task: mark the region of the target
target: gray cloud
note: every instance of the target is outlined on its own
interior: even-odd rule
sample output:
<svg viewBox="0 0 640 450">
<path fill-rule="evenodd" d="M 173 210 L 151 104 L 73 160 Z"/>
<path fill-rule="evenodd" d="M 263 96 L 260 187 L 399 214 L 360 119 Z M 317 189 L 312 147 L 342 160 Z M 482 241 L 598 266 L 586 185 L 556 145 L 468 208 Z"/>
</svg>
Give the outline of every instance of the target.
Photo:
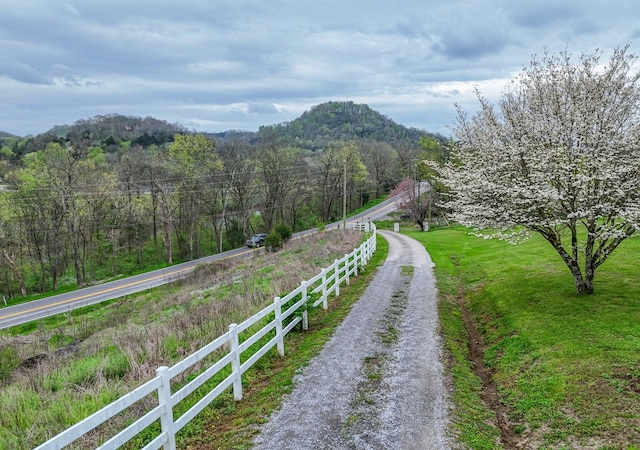
<svg viewBox="0 0 640 450">
<path fill-rule="evenodd" d="M 528 2 L 516 5 L 509 13 L 510 18 L 512 19 L 515 25 L 531 28 L 546 28 L 556 23 L 569 21 L 577 18 L 582 15 L 586 8 L 581 8 L 580 5 L 570 1 L 557 2 L 548 0 L 544 1 L 539 0 L 535 2 Z"/>
<path fill-rule="evenodd" d="M 330 100 L 350 100 L 366 103 L 402 124 L 444 133 L 453 121 L 455 103 L 474 107 L 473 86 L 477 84 L 495 94 L 515 72 L 528 63 L 531 54 L 568 48 L 574 53 L 619 47 L 640 34 L 638 27 L 628 21 L 636 12 L 636 4 L 626 0 L 599 2 L 538 0 L 533 2 L 451 0 L 447 2 L 409 0 L 394 4 L 380 0 L 325 1 L 261 0 L 174 1 L 150 0 L 94 0 L 90 2 L 67 0 L 61 4 L 44 0 L 5 0 L 0 18 L 0 101 L 10 114 L 0 115 L 0 129 L 22 135 L 44 131 L 55 125 L 101 114 L 150 115 L 205 131 L 221 131 L 229 128 L 255 130 L 261 125 L 292 119 L 315 104 Z"/>
<path fill-rule="evenodd" d="M 52 81 L 44 76 L 37 70 L 24 62 L 0 57 L 0 75 L 19 82 L 27 84 L 41 84 L 43 85 L 52 84 Z"/>
<path fill-rule="evenodd" d="M 478 30 L 474 32 L 466 34 L 455 32 L 446 32 L 440 42 L 436 43 L 432 46 L 433 50 L 444 55 L 449 58 L 458 59 L 477 60 L 487 55 L 496 54 L 502 50 L 509 44 L 508 37 L 496 30 Z"/>
</svg>

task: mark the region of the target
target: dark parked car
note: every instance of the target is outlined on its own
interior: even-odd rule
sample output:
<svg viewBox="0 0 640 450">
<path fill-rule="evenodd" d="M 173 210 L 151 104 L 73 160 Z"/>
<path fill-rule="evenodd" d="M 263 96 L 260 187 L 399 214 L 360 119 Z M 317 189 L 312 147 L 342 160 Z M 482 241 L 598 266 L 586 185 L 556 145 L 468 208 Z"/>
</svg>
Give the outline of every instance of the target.
<svg viewBox="0 0 640 450">
<path fill-rule="evenodd" d="M 265 234 L 256 234 L 249 239 L 248 239 L 246 243 L 248 247 L 253 248 L 264 246 L 264 242 L 267 235 Z"/>
</svg>

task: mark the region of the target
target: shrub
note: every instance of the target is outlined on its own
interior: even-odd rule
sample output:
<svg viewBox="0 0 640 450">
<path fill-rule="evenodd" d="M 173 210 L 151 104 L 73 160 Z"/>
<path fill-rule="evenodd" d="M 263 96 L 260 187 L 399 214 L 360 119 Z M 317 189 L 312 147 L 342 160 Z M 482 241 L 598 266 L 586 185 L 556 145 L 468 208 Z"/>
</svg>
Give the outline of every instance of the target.
<svg viewBox="0 0 640 450">
<path fill-rule="evenodd" d="M 267 251 L 271 252 L 275 252 L 281 249 L 283 244 L 284 244 L 284 240 L 280 233 L 275 229 L 269 233 L 265 239 L 265 243 L 264 244 Z"/>
<path fill-rule="evenodd" d="M 285 223 L 281 223 L 275 226 L 274 230 L 278 233 L 279 233 L 282 238 L 283 243 L 286 243 L 292 236 L 293 232 L 292 227 Z"/>
<path fill-rule="evenodd" d="M 223 249 L 226 250 L 234 249 L 243 246 L 245 242 L 245 234 L 242 226 L 237 219 L 233 219 L 229 227 L 224 233 L 224 238 Z"/>
</svg>

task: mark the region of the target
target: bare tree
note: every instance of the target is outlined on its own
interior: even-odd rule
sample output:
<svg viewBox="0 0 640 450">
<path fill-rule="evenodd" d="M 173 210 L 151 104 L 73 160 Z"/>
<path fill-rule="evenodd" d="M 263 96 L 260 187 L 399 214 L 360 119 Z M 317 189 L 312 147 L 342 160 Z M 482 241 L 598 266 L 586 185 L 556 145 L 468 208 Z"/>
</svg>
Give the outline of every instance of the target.
<svg viewBox="0 0 640 450">
<path fill-rule="evenodd" d="M 395 179 L 396 171 L 396 164 L 398 157 L 396 150 L 386 143 L 375 141 L 366 141 L 361 144 L 361 149 L 362 159 L 368 170 L 369 177 L 375 188 L 375 198 L 379 198 L 389 187 L 394 185 L 397 179 Z"/>
<path fill-rule="evenodd" d="M 204 217 L 203 208 L 211 199 L 210 190 L 222 188 L 216 184 L 216 176 L 222 169 L 222 164 L 215 150 L 215 143 L 201 134 L 194 135 L 190 134 L 176 134 L 173 142 L 169 148 L 169 166 L 176 179 L 176 192 L 178 203 L 178 241 L 181 246 L 186 242 L 189 260 L 199 256 L 199 233 Z"/>
<path fill-rule="evenodd" d="M 237 218 L 245 238 L 250 232 L 250 210 L 255 204 L 258 194 L 258 185 L 257 181 L 258 171 L 258 165 L 255 158 L 255 148 L 244 141 L 221 143 L 218 149 L 223 164 L 224 198 L 225 211 L 227 210 Z"/>
<path fill-rule="evenodd" d="M 317 160 L 317 164 L 319 169 L 319 175 L 317 179 L 317 188 L 322 222 L 328 222 L 332 219 L 339 216 L 340 195 L 342 191 L 343 168 L 337 146 L 330 146 L 321 153 Z"/>
<path fill-rule="evenodd" d="M 40 269 L 40 290 L 44 292 L 49 289 L 57 290 L 59 278 L 66 268 L 67 260 L 67 234 L 64 227 L 65 223 L 64 209 L 60 203 L 61 197 L 57 191 L 52 189 L 50 181 L 46 175 L 46 167 L 44 151 L 31 153 L 24 158 L 24 166 L 12 174 L 10 182 L 12 186 L 11 200 L 19 225 L 19 231 L 24 251 L 32 260 L 36 261 Z M 47 286 L 47 279 L 51 279 L 51 287 Z"/>
<path fill-rule="evenodd" d="M 263 199 L 263 216 L 266 229 L 269 230 L 285 217 L 285 209 L 289 204 L 289 195 L 295 188 L 300 178 L 301 168 L 307 165 L 301 158 L 299 150 L 293 147 L 270 144 L 259 151 L 257 155 L 264 188 Z"/>
<path fill-rule="evenodd" d="M 352 201 L 358 184 L 364 182 L 368 174 L 367 169 L 361 159 L 360 147 L 354 142 L 337 141 L 330 144 L 323 152 L 319 158 L 320 174 L 318 181 L 318 188 L 322 210 L 322 218 L 324 222 L 342 215 L 347 206 L 344 202 Z"/>
<path fill-rule="evenodd" d="M 433 198 L 431 190 L 427 187 L 427 183 L 420 183 L 411 178 L 407 178 L 400 183 L 395 189 L 390 192 L 390 197 L 399 196 L 397 203 L 399 209 L 408 211 L 413 221 L 420 226 L 421 231 L 425 231 L 425 221 L 433 203 Z"/>
<path fill-rule="evenodd" d="M 140 205 L 149 194 L 151 198 L 151 224 L 154 243 L 157 239 L 157 197 L 154 182 L 154 169 L 158 173 L 158 168 L 153 163 L 153 158 L 142 147 L 135 145 L 122 155 L 116 168 L 119 185 L 117 192 L 117 198 L 113 199 L 112 215 L 110 219 L 114 219 L 112 224 L 121 227 L 120 231 L 111 233 L 110 240 L 118 247 L 121 236 L 125 242 L 129 252 L 142 247 L 144 240 L 148 239 L 148 234 L 140 236 L 138 229 L 144 226 L 141 220 Z M 164 171 L 160 170 L 160 175 L 164 177 Z M 145 219 L 144 225 L 149 222 Z M 114 240 L 117 235 L 118 241 Z"/>
<path fill-rule="evenodd" d="M 0 217 L 0 267 L 6 267 L 10 272 L 19 285 L 22 296 L 26 296 L 27 292 L 25 280 L 19 266 L 19 246 L 16 237 L 16 231 L 12 225 L 18 223 L 6 219 L 5 217 Z M 7 290 L 10 290 L 9 282 L 7 280 Z"/>
<path fill-rule="evenodd" d="M 458 222 L 484 231 L 488 236 L 515 240 L 532 232 L 538 233 L 551 244 L 571 271 L 577 293 L 593 293 L 594 272 L 621 243 L 640 228 L 640 105 L 639 74 L 631 72 L 637 56 L 628 53 L 629 45 L 614 51 L 607 65 L 600 63 L 601 52 L 581 55 L 577 64 L 567 52 L 544 55 L 541 61 L 534 57 L 531 65 L 515 78 L 496 107 L 478 93 L 481 108 L 470 121 L 461 110 L 455 132 L 457 144 L 452 160 L 442 171 L 442 181 L 452 190 L 447 205 Z"/>
</svg>

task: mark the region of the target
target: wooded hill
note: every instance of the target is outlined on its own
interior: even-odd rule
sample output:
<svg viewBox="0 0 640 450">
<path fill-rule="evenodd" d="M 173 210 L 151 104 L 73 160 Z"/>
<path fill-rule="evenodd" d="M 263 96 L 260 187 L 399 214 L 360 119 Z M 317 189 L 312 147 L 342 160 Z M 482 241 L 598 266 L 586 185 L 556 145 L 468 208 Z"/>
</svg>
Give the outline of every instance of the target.
<svg viewBox="0 0 640 450">
<path fill-rule="evenodd" d="M 257 132 L 233 130 L 217 133 L 203 133 L 217 141 L 242 141 L 252 144 L 268 141 L 314 151 L 325 148 L 330 142 L 370 140 L 391 144 L 406 143 L 416 144 L 423 137 L 433 138 L 442 143 L 447 140 L 444 136 L 401 125 L 364 104 L 350 102 L 327 102 L 313 107 L 294 120 L 273 125 L 261 126 Z M 58 125 L 39 135 L 22 138 L 0 131 L 0 137 L 17 138 L 23 142 L 13 153 L 19 156 L 41 149 L 49 142 L 59 142 L 66 139 L 77 141 L 81 138 L 88 141 L 87 145 L 99 145 L 109 152 L 107 147 L 126 142 L 144 147 L 172 142 L 175 133 L 189 133 L 188 129 L 182 125 L 148 117 L 144 118 L 114 114 L 97 116 L 87 119 L 81 119 L 70 125 Z"/>
<path fill-rule="evenodd" d="M 395 122 L 386 116 L 374 110 L 365 104 L 357 104 L 353 102 L 336 102 L 323 103 L 313 107 L 291 122 L 286 122 L 279 124 L 260 127 L 257 133 L 233 131 L 213 134 L 213 137 L 220 139 L 241 139 L 253 142 L 269 140 L 310 150 L 324 149 L 330 142 L 370 140 L 391 144 L 406 143 L 416 144 L 423 137 L 433 138 L 444 144 L 447 139 L 443 136 L 414 128 L 408 128 Z"/>
<path fill-rule="evenodd" d="M 67 142 L 80 147 L 95 146 L 101 147 L 106 153 L 112 153 L 118 151 L 122 143 L 135 146 L 148 147 L 153 144 L 160 145 L 173 141 L 174 135 L 190 132 L 186 127 L 150 117 L 143 118 L 114 114 L 109 115 L 101 115 L 86 119 L 81 119 L 70 125 L 57 125 L 45 132 L 34 136 L 29 136 L 22 138 L 10 135 L 0 132 L 0 144 L 10 147 L 14 156 L 19 158 L 26 154 L 44 149 L 49 142 L 63 143 Z"/>
</svg>

